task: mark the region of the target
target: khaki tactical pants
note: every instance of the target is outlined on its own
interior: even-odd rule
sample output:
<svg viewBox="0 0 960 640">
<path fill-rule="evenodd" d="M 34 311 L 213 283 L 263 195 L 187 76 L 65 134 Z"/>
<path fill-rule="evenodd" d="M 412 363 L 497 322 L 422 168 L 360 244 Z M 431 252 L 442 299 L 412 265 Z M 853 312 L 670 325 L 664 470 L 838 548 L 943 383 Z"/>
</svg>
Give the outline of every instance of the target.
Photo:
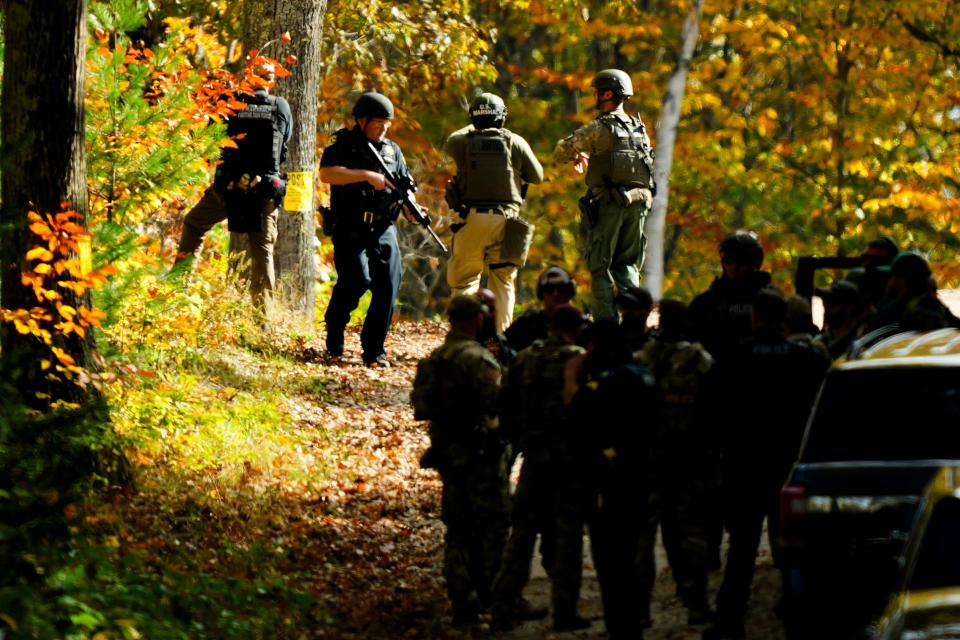
<svg viewBox="0 0 960 640">
<path fill-rule="evenodd" d="M 278 208 L 264 211 L 264 223 L 262 232 L 248 233 L 248 241 L 247 254 L 250 261 L 250 279 L 251 291 L 255 305 L 262 311 L 266 310 L 270 301 L 270 296 L 275 284 L 275 272 L 273 254 L 278 232 L 277 222 Z M 225 220 L 228 214 L 224 198 L 211 186 L 197 204 L 185 217 L 183 231 L 179 245 L 175 264 L 191 258 L 200 257 L 204 235 L 215 225 Z"/>
<path fill-rule="evenodd" d="M 488 284 L 496 299 L 496 329 L 500 334 L 511 324 L 515 302 L 515 285 L 517 266 L 502 263 L 500 251 L 504 236 L 505 215 L 482 210 L 470 209 L 464 226 L 454 235 L 450 260 L 447 267 L 447 281 L 455 295 L 473 295 L 478 291 L 484 266 L 489 264 Z M 516 216 L 516 212 L 507 210 L 506 216 Z"/>
</svg>

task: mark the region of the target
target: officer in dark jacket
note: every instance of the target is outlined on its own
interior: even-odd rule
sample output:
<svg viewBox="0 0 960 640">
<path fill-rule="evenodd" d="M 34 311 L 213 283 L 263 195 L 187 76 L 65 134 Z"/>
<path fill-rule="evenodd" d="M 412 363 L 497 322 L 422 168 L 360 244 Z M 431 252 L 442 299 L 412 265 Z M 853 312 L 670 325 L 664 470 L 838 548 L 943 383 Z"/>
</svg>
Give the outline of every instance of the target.
<svg viewBox="0 0 960 640">
<path fill-rule="evenodd" d="M 526 311 L 506 329 L 505 335 L 511 348 L 518 352 L 530 346 L 536 340 L 545 340 L 548 336 L 548 327 L 555 308 L 562 304 L 567 304 L 574 298 L 576 291 L 575 283 L 569 272 L 558 266 L 550 266 L 538 276 L 536 294 L 542 305 L 540 309 Z"/>
<path fill-rule="evenodd" d="M 353 108 L 354 128 L 338 130 L 332 144 L 324 150 L 320 164 L 320 180 L 331 185 L 331 214 L 335 221 L 332 233 L 337 278 L 325 316 L 327 332 L 326 348 L 329 355 L 336 357 L 343 355 L 345 329 L 352 311 L 358 306 L 361 297 L 369 288 L 372 296 L 361 334 L 362 358 L 365 365 L 376 367 L 390 366 L 384 350 L 384 342 L 389 329 L 401 280 L 401 258 L 394 222 L 402 207 L 393 185 L 385 175 L 374 157 L 371 143 L 392 173 L 399 176 L 409 176 L 399 145 L 385 137 L 394 116 L 394 107 L 388 98 L 376 92 L 367 92 L 359 97 Z"/>
<path fill-rule="evenodd" d="M 813 349 L 788 341 L 784 334 L 787 305 L 786 298 L 777 289 L 767 288 L 757 294 L 752 305 L 754 334 L 741 345 L 719 359 L 711 375 L 712 412 L 720 429 L 721 479 L 725 525 L 729 533 L 729 550 L 722 584 L 717 599 L 717 622 L 704 633 L 704 640 L 744 638 L 743 620 L 747 610 L 763 523 L 766 518 L 771 546 L 775 553 L 779 519 L 779 492 L 797 455 L 807 418 L 829 363 L 828 359 Z"/>
<path fill-rule="evenodd" d="M 565 373 L 568 383 L 566 393 L 570 397 L 570 420 L 579 453 L 578 466 L 587 471 L 593 508 L 589 514 L 591 548 L 601 590 L 606 628 L 610 640 L 642 638 L 644 629 L 650 626 L 650 599 L 653 585 L 652 558 L 656 537 L 656 524 L 649 505 L 651 449 L 658 404 L 653 377 L 647 368 L 633 361 L 624 328 L 611 318 L 602 318 L 589 331 L 587 355 L 568 362 Z M 624 421 L 624 403 L 643 409 L 641 418 Z M 648 567 L 639 567 L 647 554 L 651 557 Z M 569 384 L 571 377 L 577 381 L 572 389 Z"/>
<path fill-rule="evenodd" d="M 289 105 L 284 98 L 268 95 L 275 78 L 275 70 L 273 64 L 263 63 L 254 68 L 254 76 L 248 79 L 254 86 L 253 93 L 243 93 L 236 95 L 246 106 L 227 120 L 227 132 L 236 143 L 236 148 L 225 148 L 212 185 L 184 219 L 184 227 L 177 252 L 176 265 L 198 255 L 202 247 L 203 237 L 214 225 L 227 219 L 230 231 L 247 233 L 249 240 L 247 251 L 251 264 L 251 290 L 258 308 L 264 311 L 275 282 L 273 251 L 277 236 L 278 207 L 285 189 L 285 183 L 280 175 L 280 167 L 286 158 L 288 144 L 292 134 L 293 119 Z"/>
<path fill-rule="evenodd" d="M 735 347 L 751 334 L 752 304 L 757 293 L 771 283 L 770 273 L 760 270 L 764 255 L 761 245 L 754 232 L 739 230 L 730 234 L 720 242 L 719 251 L 722 267 L 722 275 L 714 280 L 709 289 L 695 297 L 688 308 L 692 326 L 692 338 L 702 344 L 713 357 L 718 358 L 726 351 Z"/>
</svg>

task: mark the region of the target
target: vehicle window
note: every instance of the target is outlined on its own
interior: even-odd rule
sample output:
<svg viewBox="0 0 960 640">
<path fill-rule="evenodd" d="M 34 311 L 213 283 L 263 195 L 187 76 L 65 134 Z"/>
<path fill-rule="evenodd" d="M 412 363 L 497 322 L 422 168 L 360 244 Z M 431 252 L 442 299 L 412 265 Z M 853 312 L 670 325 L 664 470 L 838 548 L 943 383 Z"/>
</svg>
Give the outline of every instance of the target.
<svg viewBox="0 0 960 640">
<path fill-rule="evenodd" d="M 945 367 L 893 367 L 873 370 L 834 370 L 828 375 L 815 410 L 801 458 L 809 462 L 851 460 L 909 460 L 937 458 L 960 459 L 960 369 Z"/>
<path fill-rule="evenodd" d="M 960 545 L 956 544 L 960 536 L 960 501 L 954 498 L 944 498 L 937 503 L 924 531 L 919 547 L 912 577 L 909 586 L 910 590 L 930 589 L 960 586 Z"/>
</svg>

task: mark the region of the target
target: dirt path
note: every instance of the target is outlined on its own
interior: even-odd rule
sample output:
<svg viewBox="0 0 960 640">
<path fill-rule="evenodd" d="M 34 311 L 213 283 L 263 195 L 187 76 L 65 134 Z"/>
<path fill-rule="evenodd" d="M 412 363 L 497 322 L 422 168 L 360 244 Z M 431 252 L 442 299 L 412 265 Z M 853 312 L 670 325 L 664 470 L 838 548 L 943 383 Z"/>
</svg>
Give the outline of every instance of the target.
<svg viewBox="0 0 960 640">
<path fill-rule="evenodd" d="M 349 425 L 351 433 L 344 435 L 345 456 L 372 455 L 379 468 L 350 485 L 338 480 L 330 482 L 327 495 L 319 500 L 309 534 L 322 546 L 307 557 L 326 556 L 324 563 L 310 570 L 315 590 L 329 608 L 334 627 L 313 629 L 309 637 L 364 638 L 474 638 L 491 637 L 485 625 L 466 630 L 452 627 L 441 576 L 442 525 L 439 521 L 439 482 L 435 474 L 416 468 L 416 457 L 427 445 L 425 426 L 414 421 L 406 401 L 417 361 L 439 342 L 444 328 L 434 323 L 402 324 L 391 335 L 386 346 L 396 366 L 386 371 L 372 371 L 360 366 L 354 334 L 348 338 L 346 359 L 337 367 L 344 385 L 340 394 L 328 394 L 328 405 L 320 409 L 326 414 L 357 402 L 350 385 L 372 382 L 375 393 L 356 407 L 367 417 L 359 424 Z M 698 639 L 703 628 L 685 625 L 686 612 L 674 594 L 674 585 L 661 548 L 658 544 L 658 573 L 653 606 L 654 626 L 645 637 L 656 640 Z M 529 622 L 500 637 L 515 640 L 605 637 L 599 591 L 591 559 L 587 552 L 580 613 L 596 620 L 590 629 L 574 633 L 553 633 L 547 621 Z M 779 594 L 778 577 L 770 562 L 769 550 L 761 550 L 748 629 L 748 637 L 779 640 L 783 635 L 771 609 Z M 550 585 L 537 561 L 526 594 L 536 604 L 547 605 Z M 715 594 L 720 578 L 719 571 L 711 576 L 711 592 Z"/>
</svg>

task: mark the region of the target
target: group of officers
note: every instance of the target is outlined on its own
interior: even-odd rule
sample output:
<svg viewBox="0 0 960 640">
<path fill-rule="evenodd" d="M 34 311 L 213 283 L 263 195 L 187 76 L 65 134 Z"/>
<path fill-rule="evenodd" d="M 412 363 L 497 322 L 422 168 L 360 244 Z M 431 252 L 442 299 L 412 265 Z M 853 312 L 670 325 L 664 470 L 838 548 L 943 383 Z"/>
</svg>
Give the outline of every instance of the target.
<svg viewBox="0 0 960 640">
<path fill-rule="evenodd" d="M 323 225 L 332 238 L 337 278 L 324 316 L 326 352 L 332 359 L 344 355 L 344 331 L 364 292 L 372 292 L 361 335 L 362 360 L 368 367 L 390 366 L 384 345 L 394 313 L 402 272 L 395 222 L 401 213 L 413 219 L 391 177 L 413 184 L 400 147 L 386 136 L 396 114 L 391 100 L 378 92 L 366 92 L 359 97 L 352 108 L 353 126 L 338 130 L 320 160 L 319 180 L 330 185 L 330 203 Z M 469 106 L 471 124 L 449 135 L 444 148 L 457 167 L 447 191 L 454 232 L 452 251 L 445 273 L 453 294 L 475 294 L 485 272 L 497 305 L 496 328 L 502 332 L 512 322 L 517 271 L 524 263 L 533 228 L 520 215 L 527 187 L 543 181 L 543 168 L 525 139 L 503 127 L 508 112 L 501 97 L 483 92 Z M 587 190 L 580 203 L 582 252 L 591 274 L 594 316 L 609 317 L 616 313 L 613 301 L 614 287 L 638 286 L 644 246 L 643 224 L 653 199 L 653 151 L 642 120 L 625 112 L 624 103 L 633 93 L 631 78 L 619 69 L 599 71 L 592 82 L 598 117 L 558 144 L 553 158 L 584 174 Z M 284 189 L 280 168 L 286 157 L 293 124 L 289 106 L 283 98 L 269 95 L 276 74 L 269 63 L 254 67 L 249 90 L 237 95 L 247 105 L 228 119 L 228 131 L 235 144 L 223 152 L 215 180 L 198 205 L 187 214 L 176 260 L 181 263 L 199 252 L 205 232 L 226 218 L 231 231 L 247 232 L 252 291 L 257 309 L 266 317 L 274 284 L 273 248 L 277 238 L 277 216 Z"/>
<path fill-rule="evenodd" d="M 643 122 L 623 109 L 634 90 L 628 73 L 610 68 L 596 74 L 592 83 L 598 116 L 557 145 L 553 158 L 586 175 L 578 239 L 590 279 L 591 322 L 574 304 L 575 285 L 570 273 L 555 265 L 539 274 L 536 291 L 542 307 L 513 320 L 516 275 L 526 256 L 514 238 L 527 186 L 543 181 L 543 169 L 527 142 L 503 126 L 508 112 L 501 97 L 484 92 L 470 104 L 471 124 L 449 136 L 445 148 L 458 170 L 448 189 L 448 202 L 457 217 L 447 278 L 454 295 L 449 306 L 450 331 L 445 343 L 420 363 L 411 396 L 417 418 L 430 421 L 431 446 L 421 464 L 438 470 L 443 481 L 442 518 L 446 526 L 444 569 L 455 622 L 469 624 L 489 609 L 494 629 L 509 629 L 520 620 L 547 615 L 522 598 L 538 536 L 542 562 L 550 578 L 554 629 L 573 630 L 591 626 L 578 612 L 584 526 L 588 527 L 609 638 L 640 638 L 649 626 L 656 532 L 660 528 L 676 584 L 691 624 L 709 624 L 704 639 L 741 638 L 763 523 L 775 541 L 779 490 L 797 453 L 807 415 L 830 361 L 857 349 L 859 343 L 892 328 L 927 329 L 960 323 L 938 300 L 928 264 L 917 253 L 901 252 L 889 237 L 872 241 L 862 255 L 863 265 L 818 294 L 825 302 L 825 331 L 817 332 L 805 299 L 785 299 L 762 269 L 763 249 L 755 234 L 738 230 L 720 242 L 721 275 L 688 305 L 676 300 L 659 301 L 657 329 L 647 329 L 653 298 L 638 284 L 645 244 L 643 226 L 654 197 L 653 152 Z M 387 137 L 395 111 L 386 95 L 368 91 L 353 105 L 354 126 L 338 131 L 320 159 L 320 179 L 331 186 L 329 221 L 337 278 L 325 315 L 327 355 L 341 357 L 348 318 L 368 289 L 373 293 L 361 334 L 362 360 L 368 366 L 390 366 L 384 347 L 400 286 L 401 258 L 395 223 L 405 206 L 388 174 L 405 181 L 410 178 L 400 147 Z M 227 124 L 238 145 L 225 150 L 213 184 L 186 218 L 177 261 L 198 253 L 204 233 L 227 217 L 233 230 L 248 233 L 254 300 L 265 313 L 274 284 L 273 251 L 284 184 L 280 172 L 294 124 L 287 101 L 269 94 L 275 76 L 271 65 L 259 65 L 243 108 Z M 729 532 L 729 549 L 715 611 L 708 605 L 707 572 L 719 568 L 722 529 Z M 524 460 L 513 496 L 508 492 L 508 474 L 518 455 Z M 479 289 L 485 271 L 490 289 Z"/>
<path fill-rule="evenodd" d="M 617 316 L 589 319 L 574 305 L 576 286 L 570 274 L 556 265 L 543 270 L 536 285 L 540 308 L 525 312 L 502 333 L 496 328 L 496 300 L 489 291 L 453 298 L 449 307 L 450 331 L 445 342 L 419 365 L 411 396 L 416 418 L 430 421 L 431 446 L 421 463 L 438 471 L 443 485 L 442 518 L 446 526 L 444 570 L 455 623 L 474 623 L 489 610 L 493 630 L 506 630 L 525 619 L 547 615 L 522 597 L 538 535 L 543 565 L 550 579 L 553 628 L 563 631 L 591 626 L 578 612 L 583 532 L 588 529 L 609 638 L 640 638 L 651 624 L 650 607 L 655 574 L 654 547 L 659 526 L 679 597 L 687 607 L 689 624 L 705 624 L 704 639 L 742 639 L 758 549 L 765 520 L 776 564 L 780 490 L 797 455 L 810 409 L 831 361 L 844 358 L 874 338 L 897 331 L 960 327 L 960 321 L 939 301 L 928 263 L 917 253 L 900 251 L 890 237 L 875 238 L 862 253 L 861 265 L 816 294 L 825 302 L 824 330 L 813 325 L 809 300 L 786 296 L 771 285 L 760 240 L 751 232 L 735 231 L 719 244 L 721 275 L 688 305 L 676 299 L 655 303 L 644 287 L 625 287 L 614 294 Z M 723 579 L 713 607 L 707 589 L 707 572 L 721 568 L 720 543 L 724 529 L 730 534 Z M 507 477 L 518 455 L 523 457 L 518 482 L 511 496 Z M 655 307 L 660 320 L 653 329 L 647 323 Z"/>
</svg>

